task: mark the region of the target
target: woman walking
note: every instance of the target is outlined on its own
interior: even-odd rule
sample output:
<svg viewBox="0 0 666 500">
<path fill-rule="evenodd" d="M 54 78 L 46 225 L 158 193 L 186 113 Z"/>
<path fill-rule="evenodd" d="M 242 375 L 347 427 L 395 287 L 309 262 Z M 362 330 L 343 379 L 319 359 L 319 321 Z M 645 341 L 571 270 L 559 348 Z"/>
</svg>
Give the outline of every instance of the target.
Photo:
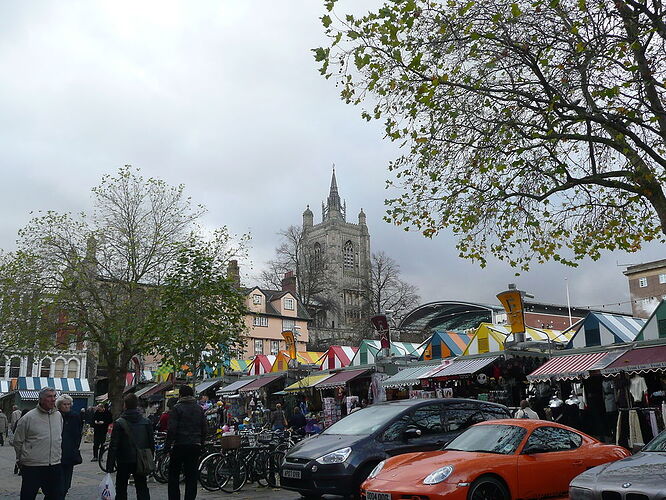
<svg viewBox="0 0 666 500">
<path fill-rule="evenodd" d="M 56 407 L 60 412 L 63 419 L 62 442 L 62 452 L 61 465 L 63 472 L 64 487 L 63 492 L 65 498 L 71 486 L 74 466 L 82 463 L 82 458 L 80 452 L 80 446 L 82 434 L 82 423 L 79 413 L 71 411 L 73 400 L 69 395 L 63 394 L 56 399 Z"/>
</svg>

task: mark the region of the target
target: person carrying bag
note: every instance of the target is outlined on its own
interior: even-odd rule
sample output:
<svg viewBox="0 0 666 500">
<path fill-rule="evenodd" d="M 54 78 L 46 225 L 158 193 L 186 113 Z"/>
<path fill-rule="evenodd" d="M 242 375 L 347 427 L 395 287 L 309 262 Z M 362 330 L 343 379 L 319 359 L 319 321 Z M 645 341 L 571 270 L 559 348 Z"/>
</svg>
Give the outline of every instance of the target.
<svg viewBox="0 0 666 500">
<path fill-rule="evenodd" d="M 133 475 L 138 500 L 150 500 L 150 495 L 147 483 L 147 478 L 154 470 L 153 452 L 154 448 L 154 438 L 150 422 L 142 416 L 138 409 L 138 399 L 134 393 L 125 396 L 124 401 L 125 410 L 114 423 L 108 455 L 107 470 L 112 471 L 117 466 L 115 487 L 116 491 L 116 500 L 127 500 L 127 488 L 130 475 Z"/>
</svg>

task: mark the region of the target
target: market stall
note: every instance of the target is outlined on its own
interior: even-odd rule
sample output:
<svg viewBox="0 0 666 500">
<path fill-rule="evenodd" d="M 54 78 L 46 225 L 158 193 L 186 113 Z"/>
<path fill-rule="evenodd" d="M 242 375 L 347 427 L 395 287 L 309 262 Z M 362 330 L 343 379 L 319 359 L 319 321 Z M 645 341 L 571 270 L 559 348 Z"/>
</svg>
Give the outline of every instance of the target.
<svg viewBox="0 0 666 500">
<path fill-rule="evenodd" d="M 636 338 L 636 341 L 641 341 L 666 339 L 666 301 L 663 299 L 653 312 L 640 331 Z"/>
<path fill-rule="evenodd" d="M 359 349 L 358 347 L 334 345 L 335 346 L 330 346 L 322 358 L 321 366 L 321 370 L 330 370 L 349 366 Z"/>
<path fill-rule="evenodd" d="M 255 361 L 251 359 L 248 360 L 238 359 L 235 358 L 230 360 L 229 371 L 236 372 L 249 373 L 253 363 Z"/>
<path fill-rule="evenodd" d="M 316 352 L 305 351 L 301 352 L 296 352 L 296 362 L 300 365 L 319 365 L 325 353 L 323 352 Z M 289 363 L 292 359 L 287 351 L 280 351 L 277 356 L 271 368 L 271 372 L 278 372 L 285 371 L 290 368 Z"/>
<path fill-rule="evenodd" d="M 481 323 L 474 332 L 471 339 L 464 351 L 462 355 L 470 355 L 483 354 L 503 351 L 507 342 L 514 341 L 514 334 L 510 331 L 510 326 L 504 325 L 498 325 L 490 323 Z M 557 330 L 526 327 L 525 336 L 525 341 L 540 342 L 558 344 L 557 348 L 563 348 L 573 336 L 573 332 L 562 332 Z"/>
<path fill-rule="evenodd" d="M 404 368 L 396 373 L 396 374 L 381 381 L 381 384 L 386 391 L 387 400 L 393 400 L 422 397 L 423 398 L 435 397 L 434 392 L 427 391 L 423 391 L 421 387 L 422 376 L 432 372 L 434 367 L 441 368 L 441 364 L 423 363 L 421 362 Z"/>
<path fill-rule="evenodd" d="M 272 371 L 273 364 L 275 363 L 276 357 L 275 355 L 265 355 L 256 355 L 250 368 L 249 369 L 249 373 L 255 375 L 259 375 L 269 373 Z"/>
<path fill-rule="evenodd" d="M 435 331 L 432 336 L 428 340 L 423 347 L 423 351 L 420 360 L 442 359 L 462 355 L 471 340 L 471 335 L 462 332 L 446 331 Z"/>
<path fill-rule="evenodd" d="M 358 349 L 350 364 L 352 366 L 358 366 L 371 364 L 375 364 L 375 359 L 381 350 L 381 344 L 380 340 L 364 339 Z M 404 342 L 390 342 L 389 356 L 406 356 L 410 355 L 419 358 L 424 348 L 421 344 Z"/>
<path fill-rule="evenodd" d="M 367 369 L 360 369 L 356 370 L 342 370 L 316 383 L 314 387 L 319 391 L 322 401 L 324 426 L 328 427 L 345 415 L 356 405 L 361 406 L 364 400 L 367 402 L 367 396 L 370 383 L 370 375 L 373 370 Z"/>
<path fill-rule="evenodd" d="M 608 313 L 589 312 L 585 318 L 578 323 L 578 327 L 567 345 L 567 349 L 601 346 L 606 346 L 631 342 L 635 340 L 646 322 L 644 319 Z"/>
</svg>

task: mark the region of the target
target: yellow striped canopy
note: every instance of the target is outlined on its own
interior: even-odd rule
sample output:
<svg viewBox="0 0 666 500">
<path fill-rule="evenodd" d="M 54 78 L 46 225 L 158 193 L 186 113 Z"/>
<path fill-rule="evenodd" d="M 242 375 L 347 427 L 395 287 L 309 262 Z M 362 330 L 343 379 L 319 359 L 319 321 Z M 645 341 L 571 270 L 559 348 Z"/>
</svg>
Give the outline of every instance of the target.
<svg viewBox="0 0 666 500">
<path fill-rule="evenodd" d="M 511 341 L 515 338 L 508 325 L 496 325 L 489 323 L 481 323 L 474 332 L 471 340 L 464 352 L 463 355 L 480 354 L 491 352 L 503 351 L 505 341 Z M 571 331 L 563 332 L 557 330 L 538 328 L 526 327 L 525 337 L 527 341 L 531 341 L 552 342 L 566 344 L 575 333 Z"/>
<path fill-rule="evenodd" d="M 287 391 L 297 392 L 316 385 L 318 383 L 332 376 L 332 374 L 322 374 L 318 375 L 313 375 L 307 376 L 295 383 L 285 388 L 284 390 Z"/>
<path fill-rule="evenodd" d="M 309 365 L 320 364 L 320 360 L 326 354 L 322 352 L 296 352 L 296 360 L 301 364 Z M 291 359 L 289 355 L 288 351 L 280 351 L 277 356 L 270 372 L 278 372 L 288 370 L 288 363 Z"/>
</svg>

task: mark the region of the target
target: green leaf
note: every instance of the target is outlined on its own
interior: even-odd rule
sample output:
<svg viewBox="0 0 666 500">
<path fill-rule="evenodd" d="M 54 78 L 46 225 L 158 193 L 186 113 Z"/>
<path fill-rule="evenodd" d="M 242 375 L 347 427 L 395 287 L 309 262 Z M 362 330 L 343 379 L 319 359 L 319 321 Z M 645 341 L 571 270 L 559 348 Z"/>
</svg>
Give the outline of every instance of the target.
<svg viewBox="0 0 666 500">
<path fill-rule="evenodd" d="M 325 28 L 327 28 L 332 24 L 332 20 L 330 16 L 328 15 L 324 15 L 321 19 L 322 23 Z"/>
<path fill-rule="evenodd" d="M 521 9 L 520 8 L 517 3 L 512 3 L 511 6 L 511 12 L 513 17 L 519 17 L 522 13 Z"/>
</svg>

